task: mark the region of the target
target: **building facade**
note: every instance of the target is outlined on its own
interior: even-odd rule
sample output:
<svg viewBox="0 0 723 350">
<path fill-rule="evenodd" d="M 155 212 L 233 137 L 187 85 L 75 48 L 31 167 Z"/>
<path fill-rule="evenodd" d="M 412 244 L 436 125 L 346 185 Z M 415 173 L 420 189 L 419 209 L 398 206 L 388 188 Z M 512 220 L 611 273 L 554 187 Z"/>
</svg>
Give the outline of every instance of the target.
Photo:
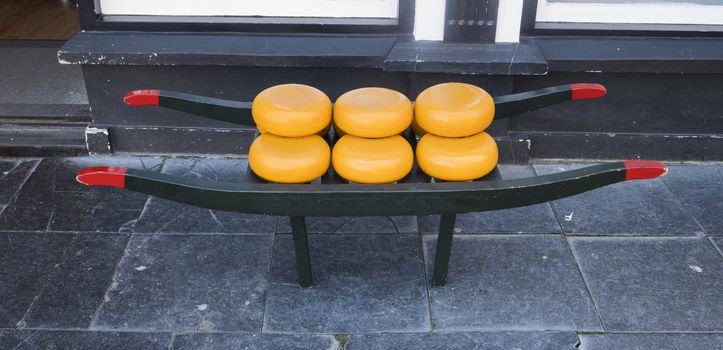
<svg viewBox="0 0 723 350">
<path fill-rule="evenodd" d="M 245 155 L 254 134 L 253 128 L 204 119 L 178 112 L 149 107 L 135 108 L 122 104 L 125 92 L 138 89 L 163 89 L 247 102 L 264 88 L 281 83 L 304 83 L 323 89 L 333 100 L 346 91 L 365 86 L 382 86 L 402 92 L 412 99 L 425 88 L 444 81 L 470 82 L 498 95 L 569 83 L 587 82 L 604 84 L 609 90 L 606 98 L 582 103 L 567 103 L 495 122 L 489 132 L 496 138 L 504 162 L 526 163 L 531 158 L 649 158 L 675 160 L 723 160 L 723 1 L 705 0 L 674 1 L 566 0 L 270 0 L 264 2 L 219 0 L 199 2 L 164 0 L 79 0 L 81 31 L 66 43 L 58 54 L 60 63 L 82 65 L 93 120 L 86 133 L 90 153 L 135 153 Z"/>
</svg>

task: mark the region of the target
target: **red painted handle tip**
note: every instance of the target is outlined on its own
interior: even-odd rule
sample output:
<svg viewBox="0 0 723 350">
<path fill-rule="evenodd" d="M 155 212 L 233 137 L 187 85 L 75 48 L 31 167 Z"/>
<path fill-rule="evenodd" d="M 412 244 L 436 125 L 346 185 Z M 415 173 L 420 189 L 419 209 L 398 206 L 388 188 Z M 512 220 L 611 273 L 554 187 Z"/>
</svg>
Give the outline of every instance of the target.
<svg viewBox="0 0 723 350">
<path fill-rule="evenodd" d="M 633 180 L 650 179 L 662 176 L 666 174 L 668 170 L 665 164 L 656 161 L 640 160 L 623 161 L 626 169 L 626 180 Z"/>
<path fill-rule="evenodd" d="M 571 84 L 572 92 L 572 100 L 587 99 L 592 99 L 601 97 L 606 95 L 607 90 L 604 86 L 600 84 L 582 83 L 576 84 Z"/>
<path fill-rule="evenodd" d="M 160 90 L 137 90 L 126 93 L 123 99 L 124 103 L 134 106 L 158 106 L 159 102 Z"/>
<path fill-rule="evenodd" d="M 96 167 L 91 167 L 80 170 L 76 176 L 76 180 L 81 183 L 90 186 L 108 186 L 120 188 L 125 188 L 125 175 L 128 169 L 124 167 L 98 166 Z"/>
</svg>

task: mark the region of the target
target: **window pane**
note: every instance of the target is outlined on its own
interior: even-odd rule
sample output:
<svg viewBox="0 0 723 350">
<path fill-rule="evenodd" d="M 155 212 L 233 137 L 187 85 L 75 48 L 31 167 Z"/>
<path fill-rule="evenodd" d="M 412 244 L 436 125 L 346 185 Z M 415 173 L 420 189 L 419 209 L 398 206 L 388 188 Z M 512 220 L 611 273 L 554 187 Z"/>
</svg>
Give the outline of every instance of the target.
<svg viewBox="0 0 723 350">
<path fill-rule="evenodd" d="M 205 0 L 201 1 L 197 0 L 100 0 L 101 12 L 106 15 L 147 15 L 170 16 L 251 16 L 274 17 L 325 17 L 348 18 L 398 18 L 398 0 Z"/>
<path fill-rule="evenodd" d="M 723 5 L 723 0 L 688 0 L 684 1 L 676 0 L 548 0 L 548 2 L 553 3 L 600 3 L 623 4 L 666 4 L 664 3 L 673 4 L 678 4 L 683 3 L 687 4 L 704 5 Z"/>
<path fill-rule="evenodd" d="M 632 24 L 655 25 L 687 25 L 716 26 L 723 25 L 723 0 L 579 0 L 538 0 L 536 23 L 548 24 L 540 27 L 553 28 L 556 23 L 565 28 L 564 24 L 584 23 L 591 24 Z M 606 29 L 628 29 L 631 27 L 620 27 L 610 26 Z"/>
</svg>

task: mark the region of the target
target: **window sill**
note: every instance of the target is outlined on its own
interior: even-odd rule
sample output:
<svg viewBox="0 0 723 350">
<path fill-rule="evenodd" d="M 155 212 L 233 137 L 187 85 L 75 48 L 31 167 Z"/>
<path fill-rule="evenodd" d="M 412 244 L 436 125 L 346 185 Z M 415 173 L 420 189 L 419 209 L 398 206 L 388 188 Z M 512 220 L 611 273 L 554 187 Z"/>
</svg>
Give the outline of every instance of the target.
<svg viewBox="0 0 723 350">
<path fill-rule="evenodd" d="M 385 70 L 391 71 L 434 73 L 469 74 L 518 75 L 539 75 L 546 74 L 548 69 L 547 64 L 539 49 L 535 45 L 521 44 L 478 44 L 431 42 L 406 42 L 395 45 L 385 61 Z"/>
<path fill-rule="evenodd" d="M 157 33 L 135 32 L 83 32 L 70 39 L 58 52 L 60 63 L 88 65 L 152 65 L 283 67 L 375 68 L 393 72 L 405 72 L 514 75 L 546 74 L 547 65 L 540 51 L 535 45 L 517 44 L 470 44 L 406 41 L 405 37 L 382 35 L 259 35 L 216 33 Z"/>
<path fill-rule="evenodd" d="M 223 33 L 159 33 L 137 32 L 81 32 L 69 40 L 58 52 L 59 62 L 66 64 L 97 65 L 141 65 L 240 66 L 277 67 L 343 67 L 348 66 L 365 68 L 382 66 L 387 54 L 398 39 L 393 36 L 335 36 L 329 35 L 311 36 L 245 35 Z"/>
<path fill-rule="evenodd" d="M 548 63 L 550 72 L 577 72 L 666 73 L 723 73 L 723 38 L 672 38 L 650 37 L 613 37 L 538 36 L 523 38 L 524 43 L 538 45 Z"/>
<path fill-rule="evenodd" d="M 540 75 L 548 72 L 673 73 L 723 73 L 723 38 L 609 37 L 549 36 L 524 37 L 521 44 L 480 44 L 410 41 L 407 36 L 380 35 L 264 35 L 226 33 L 87 32 L 81 32 L 71 39 L 58 52 L 60 63 L 88 65 L 118 65 L 287 67 L 372 68 L 392 72 L 498 75 Z"/>
</svg>

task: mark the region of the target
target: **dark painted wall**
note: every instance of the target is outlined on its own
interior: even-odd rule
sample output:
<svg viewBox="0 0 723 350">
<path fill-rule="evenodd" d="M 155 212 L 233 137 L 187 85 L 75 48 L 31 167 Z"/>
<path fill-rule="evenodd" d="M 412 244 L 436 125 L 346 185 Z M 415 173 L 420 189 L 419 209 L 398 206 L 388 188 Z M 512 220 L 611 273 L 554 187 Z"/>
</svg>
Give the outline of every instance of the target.
<svg viewBox="0 0 723 350">
<path fill-rule="evenodd" d="M 155 107 L 130 107 L 121 103 L 125 91 L 147 88 L 173 90 L 235 100 L 250 100 L 260 91 L 272 85 L 291 82 L 313 85 L 323 90 L 333 99 L 351 89 L 368 86 L 381 86 L 401 91 L 413 99 L 424 88 L 441 82 L 462 81 L 481 86 L 495 95 L 524 91 L 571 82 L 598 82 L 608 87 L 608 95 L 601 99 L 565 103 L 493 123 L 488 132 L 515 150 L 505 162 L 525 162 L 530 158 L 588 158 L 599 159 L 650 158 L 676 160 L 723 160 L 723 150 L 720 146 L 723 132 L 723 90 L 720 86 L 723 74 L 595 73 L 553 73 L 543 76 L 468 75 L 388 72 L 376 69 L 328 68 L 274 68 L 175 66 L 83 66 L 96 128 L 110 128 L 110 142 L 115 153 L 246 154 L 254 130 Z"/>
<path fill-rule="evenodd" d="M 523 131 L 588 132 L 624 133 L 697 134 L 723 134 L 723 74 L 666 74 L 644 73 L 551 73 L 545 76 L 535 77 L 518 77 L 515 82 L 515 90 L 522 91 L 571 82 L 595 82 L 603 84 L 607 87 L 608 93 L 603 99 L 553 106 L 536 111 L 514 118 L 515 129 Z"/>
<path fill-rule="evenodd" d="M 505 161 L 524 162 L 529 158 L 593 158 L 597 159 L 644 158 L 683 160 L 721 160 L 723 151 L 720 146 L 723 132 L 723 75 L 717 74 L 593 73 L 553 73 L 543 76 L 516 76 L 433 74 L 387 72 L 377 69 L 212 67 L 183 66 L 83 66 L 96 128 L 109 128 L 113 152 L 131 153 L 245 154 L 253 136 L 252 129 L 154 107 L 132 107 L 122 104 L 122 97 L 126 91 L 145 88 L 166 89 L 236 100 L 250 100 L 260 91 L 272 85 L 291 82 L 310 84 L 323 90 L 333 99 L 351 89 L 367 86 L 383 86 L 403 92 L 413 99 L 424 88 L 441 82 L 462 81 L 481 86 L 495 95 L 524 91 L 571 82 L 598 82 L 608 87 L 608 95 L 601 99 L 565 103 L 493 123 L 488 131 L 499 139 L 508 137 L 517 155 Z"/>
<path fill-rule="evenodd" d="M 518 77 L 515 81 L 515 91 L 522 91 L 569 82 L 596 82 L 604 84 L 609 93 L 602 99 L 557 105 L 511 118 L 508 131 L 511 140 L 529 140 L 528 158 L 628 159 L 642 158 L 647 159 L 697 161 L 723 161 L 723 74 L 599 73 L 564 73 L 558 72 L 539 77 Z"/>
</svg>

